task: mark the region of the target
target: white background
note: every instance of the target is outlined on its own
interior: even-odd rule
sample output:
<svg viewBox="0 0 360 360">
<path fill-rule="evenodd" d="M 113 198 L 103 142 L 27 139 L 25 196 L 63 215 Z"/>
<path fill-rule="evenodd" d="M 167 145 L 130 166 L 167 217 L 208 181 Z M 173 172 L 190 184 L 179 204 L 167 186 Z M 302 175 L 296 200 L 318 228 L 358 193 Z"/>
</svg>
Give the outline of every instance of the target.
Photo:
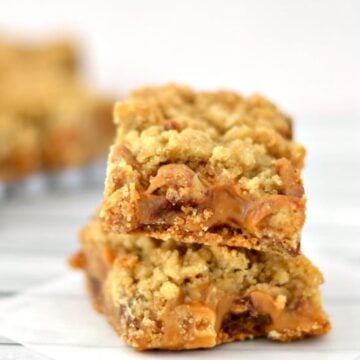
<svg viewBox="0 0 360 360">
<path fill-rule="evenodd" d="M 212 0 L 133 0 L 69 0 L 57 1 L 49 0 L 15 1 L 1 0 L 0 15 L 0 29 L 3 33 L 30 37 L 57 34 L 66 34 L 79 40 L 88 56 L 84 59 L 91 75 L 101 87 L 123 93 L 137 85 L 175 80 L 198 87 L 226 87 L 235 88 L 247 94 L 254 91 L 262 91 L 298 117 L 313 114 L 317 116 L 338 117 L 360 116 L 360 1 L 354 0 L 304 0 L 300 1 L 282 0 L 243 1 L 229 0 L 216 1 Z"/>
</svg>

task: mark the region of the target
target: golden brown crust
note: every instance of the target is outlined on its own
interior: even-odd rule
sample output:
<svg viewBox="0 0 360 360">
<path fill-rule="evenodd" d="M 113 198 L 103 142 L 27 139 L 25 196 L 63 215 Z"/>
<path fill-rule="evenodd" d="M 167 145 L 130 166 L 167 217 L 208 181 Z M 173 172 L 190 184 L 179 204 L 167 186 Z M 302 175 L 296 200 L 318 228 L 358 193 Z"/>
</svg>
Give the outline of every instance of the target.
<svg viewBox="0 0 360 360">
<path fill-rule="evenodd" d="M 114 134 L 112 122 L 112 102 L 95 94 L 83 84 L 79 78 L 79 70 L 77 66 L 77 57 L 71 44 L 64 42 L 54 43 L 37 47 L 9 44 L 0 41 L 0 181 L 13 181 L 38 170 L 52 170 L 85 164 L 106 153 Z"/>
<path fill-rule="evenodd" d="M 268 101 L 258 96 L 246 99 L 232 92 L 195 92 L 190 89 L 174 85 L 138 90 L 126 101 L 115 106 L 115 121 L 118 125 L 117 138 L 109 154 L 104 203 L 100 214 L 107 230 L 118 233 L 127 232 L 141 232 L 164 239 L 168 237 L 181 240 L 249 247 L 258 244 L 255 248 L 296 253 L 299 247 L 299 235 L 305 219 L 305 198 L 300 173 L 305 152 L 304 148 L 291 140 L 290 120 Z"/>
<path fill-rule="evenodd" d="M 81 237 L 83 254 L 86 260 L 83 264 L 95 307 L 103 311 L 120 336 L 130 345 L 141 350 L 156 348 L 176 350 L 212 347 L 222 343 L 258 337 L 267 337 L 274 340 L 287 341 L 325 334 L 331 327 L 322 309 L 318 287 L 323 281 L 321 273 L 302 255 L 293 258 L 246 249 L 178 243 L 170 240 L 165 242 L 141 236 L 106 234 L 102 231 L 100 221 L 95 219 L 82 232 Z"/>
</svg>

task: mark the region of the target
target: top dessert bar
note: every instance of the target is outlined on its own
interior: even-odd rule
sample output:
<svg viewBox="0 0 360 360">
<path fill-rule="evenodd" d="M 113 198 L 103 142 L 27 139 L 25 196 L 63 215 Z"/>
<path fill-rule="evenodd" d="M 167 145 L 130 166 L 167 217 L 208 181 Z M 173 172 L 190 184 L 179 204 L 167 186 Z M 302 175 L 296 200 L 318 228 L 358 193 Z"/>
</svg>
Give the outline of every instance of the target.
<svg viewBox="0 0 360 360">
<path fill-rule="evenodd" d="M 104 200 L 100 215 L 106 229 L 116 233 L 127 232 L 139 232 L 163 240 L 174 239 L 178 241 L 237 246 L 253 249 L 297 254 L 299 250 L 299 234 L 304 222 L 305 204 L 304 192 L 300 175 L 305 153 L 304 147 L 292 141 L 291 120 L 266 99 L 258 95 L 245 98 L 236 93 L 227 91 L 209 92 L 196 92 L 186 87 L 169 85 L 164 87 L 140 89 L 132 94 L 127 101 L 117 103 L 114 111 L 117 128 L 117 136 L 109 156 Z"/>
</svg>

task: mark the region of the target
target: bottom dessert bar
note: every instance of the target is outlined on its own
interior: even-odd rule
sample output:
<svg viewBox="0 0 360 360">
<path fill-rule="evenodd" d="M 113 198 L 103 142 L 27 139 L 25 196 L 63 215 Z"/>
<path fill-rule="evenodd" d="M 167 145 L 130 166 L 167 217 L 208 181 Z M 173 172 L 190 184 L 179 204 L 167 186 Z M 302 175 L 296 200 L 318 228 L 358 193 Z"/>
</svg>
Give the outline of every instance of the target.
<svg viewBox="0 0 360 360">
<path fill-rule="evenodd" d="M 223 343 L 260 337 L 267 337 L 274 340 L 287 341 L 326 334 L 331 326 L 322 309 L 319 286 L 323 281 L 322 275 L 305 256 L 289 257 L 246 249 L 179 243 L 172 241 L 161 241 L 142 236 L 103 234 L 100 221 L 95 219 L 81 232 L 82 251 L 72 259 L 72 265 L 83 268 L 86 274 L 88 285 L 95 307 L 106 314 L 109 321 L 126 343 L 140 350 L 151 349 L 165 349 L 174 350 L 208 348 Z"/>
</svg>

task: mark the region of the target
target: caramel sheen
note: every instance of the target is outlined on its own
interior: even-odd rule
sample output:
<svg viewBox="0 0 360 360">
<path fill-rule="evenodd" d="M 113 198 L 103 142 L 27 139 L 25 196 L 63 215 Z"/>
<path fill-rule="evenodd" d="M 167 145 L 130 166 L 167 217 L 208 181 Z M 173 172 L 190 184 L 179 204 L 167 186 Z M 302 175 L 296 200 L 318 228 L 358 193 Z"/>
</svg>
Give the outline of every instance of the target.
<svg viewBox="0 0 360 360">
<path fill-rule="evenodd" d="M 304 193 L 304 189 L 299 174 L 299 170 L 292 165 L 289 160 L 284 158 L 277 160 L 275 164 L 275 168 L 278 174 L 282 180 L 282 190 L 285 195 L 296 197 L 301 197 Z"/>
<path fill-rule="evenodd" d="M 102 250 L 102 254 L 103 256 L 104 262 L 107 266 L 111 266 L 113 263 L 115 259 L 115 255 L 114 252 L 111 247 L 107 246 L 104 246 Z"/>
<path fill-rule="evenodd" d="M 186 187 L 191 187 L 193 183 L 193 180 L 196 175 L 189 167 L 183 164 L 168 164 L 168 165 L 160 167 L 156 176 L 150 180 L 150 185 L 147 191 L 148 195 L 152 193 L 159 188 L 164 187 L 171 187 L 175 188 Z"/>
<path fill-rule="evenodd" d="M 182 206 L 192 206 L 202 218 L 200 222 L 190 221 L 184 221 L 183 227 L 185 231 L 200 231 L 219 226 L 229 226 L 235 228 L 243 228 L 254 234 L 261 229 L 265 219 L 270 217 L 281 209 L 288 209 L 295 211 L 303 207 L 303 190 L 297 169 L 286 159 L 279 159 L 276 164 L 275 168 L 282 180 L 284 194 L 269 195 L 259 200 L 252 200 L 239 193 L 235 184 L 214 185 L 205 187 L 194 171 L 184 164 L 168 164 L 160 167 L 155 177 L 151 178 L 149 187 L 146 192 L 141 191 L 138 203 L 138 225 L 173 225 L 176 218 L 183 217 Z M 123 150 L 119 151 L 123 157 Z M 207 210 L 208 214 L 204 215 Z"/>
<path fill-rule="evenodd" d="M 201 301 L 187 304 L 183 303 L 183 297 L 181 296 L 176 300 L 172 302 L 167 306 L 165 318 L 168 320 L 164 322 L 163 336 L 161 343 L 161 347 L 169 349 L 194 348 L 204 348 L 216 346 L 217 341 L 217 337 L 220 331 L 225 315 L 228 314 L 232 306 L 235 296 L 226 294 L 222 291 L 220 291 L 214 287 L 204 289 Z"/>
<path fill-rule="evenodd" d="M 85 255 L 82 251 L 78 251 L 73 256 L 72 255 L 68 261 L 69 265 L 73 268 L 78 269 L 84 269 L 86 265 L 86 259 Z"/>
<path fill-rule="evenodd" d="M 188 348 L 186 349 L 212 347 L 216 345 L 216 333 L 215 328 L 216 314 L 211 308 L 203 304 L 192 303 L 190 304 L 179 304 L 175 306 L 170 306 L 167 311 L 168 315 L 164 324 L 163 335 L 161 343 L 161 348 L 176 349 Z"/>
<path fill-rule="evenodd" d="M 185 222 L 183 226 L 184 230 L 191 231 L 199 231 L 218 226 L 228 226 L 236 228 L 246 228 L 250 233 L 255 233 L 261 229 L 263 221 L 281 208 L 290 208 L 295 209 L 302 206 L 302 199 L 281 195 L 272 195 L 257 201 L 252 201 L 237 193 L 235 186 L 230 184 L 226 185 L 221 185 L 212 187 L 205 192 L 201 200 L 197 201 L 196 207 L 198 212 L 202 213 L 206 210 L 209 210 L 211 214 L 209 218 L 203 219 L 201 223 L 193 223 Z M 139 199 L 138 206 L 138 219 L 139 225 L 172 225 L 176 217 L 182 216 L 181 209 L 181 202 L 178 204 L 172 204 L 167 200 L 165 195 L 153 195 L 145 194 Z"/>
<path fill-rule="evenodd" d="M 292 310 L 285 309 L 285 303 L 277 300 L 269 294 L 261 291 L 255 291 L 250 294 L 252 304 L 257 312 L 265 315 L 269 315 L 272 321 L 268 326 L 267 330 L 270 331 L 274 330 L 281 333 L 285 330 L 291 330 L 299 328 L 304 329 L 311 327 L 318 316 L 318 310 L 304 303 L 299 305 L 296 309 Z"/>
</svg>

